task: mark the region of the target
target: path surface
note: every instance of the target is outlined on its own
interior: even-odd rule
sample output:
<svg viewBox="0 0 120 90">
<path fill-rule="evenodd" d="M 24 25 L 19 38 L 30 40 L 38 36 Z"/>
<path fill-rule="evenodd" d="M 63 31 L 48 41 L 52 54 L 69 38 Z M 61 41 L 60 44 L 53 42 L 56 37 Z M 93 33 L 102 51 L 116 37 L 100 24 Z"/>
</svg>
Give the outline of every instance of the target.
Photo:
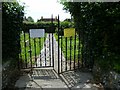
<svg viewBox="0 0 120 90">
<path fill-rule="evenodd" d="M 46 39 L 44 43 L 43 48 L 41 51 L 41 55 L 39 55 L 38 59 L 37 57 L 37 62 L 35 63 L 38 65 L 34 65 L 38 67 L 45 66 L 52 66 L 53 64 L 53 60 L 52 53 L 55 53 L 51 51 L 53 51 L 52 46 L 52 34 L 47 34 Z M 54 38 L 53 41 L 55 41 Z"/>
<path fill-rule="evenodd" d="M 54 70 L 52 69 L 46 68 L 48 69 L 43 68 L 41 69 L 37 69 L 33 71 L 32 77 L 31 78 L 30 74 L 26 74 L 24 75 L 17 81 L 15 86 L 18 88 L 25 88 L 25 90 L 29 90 L 30 89 L 35 90 L 33 89 L 37 90 L 35 89 L 42 90 L 46 88 L 67 88 L 67 86 L 65 84 L 60 78 Z"/>
<path fill-rule="evenodd" d="M 58 73 L 58 48 L 58 44 L 54 36 L 53 37 L 53 43 L 52 40 L 52 34 L 47 34 L 45 42 L 43 46 L 43 49 L 41 51 L 41 57 L 39 54 L 39 58 L 38 56 L 37 61 L 35 65 L 34 66 L 34 67 L 38 66 L 36 67 L 47 66 L 53 66 L 53 59 L 54 61 L 54 68 Z M 65 58 L 62 52 L 62 58 L 61 55 L 61 50 L 59 47 L 59 58 L 60 64 L 61 65 L 61 57 L 62 59 L 62 70 L 65 71 Z M 59 67 L 60 67 L 60 71 L 61 71 L 61 67 L 60 65 Z M 51 55 L 54 54 L 53 56 Z M 53 48 L 52 46 L 53 44 Z"/>
<path fill-rule="evenodd" d="M 53 44 L 54 50 L 54 55 L 52 53 L 53 53 L 52 50 L 52 35 L 51 33 L 49 37 L 49 34 L 48 33 L 45 43 L 45 45 L 41 51 L 41 57 L 42 58 L 38 57 L 37 62 L 37 66 L 46 66 L 44 65 L 48 66 L 53 64 L 53 59 L 54 58 L 54 71 L 53 68 L 45 68 L 33 69 L 33 72 L 30 76 L 30 73 L 27 73 L 20 77 L 20 78 L 16 83 L 15 87 L 20 88 L 18 89 L 25 88 L 25 90 L 32 90 L 36 89 L 41 90 L 46 90 L 46 88 L 66 88 L 66 90 L 69 90 L 71 87 L 71 90 L 74 88 L 80 88 L 82 89 L 87 88 L 91 88 L 91 90 L 93 90 L 92 85 L 93 84 L 87 83 L 85 82 L 91 79 L 92 79 L 92 75 L 89 73 L 82 72 L 78 71 L 70 71 L 63 73 L 58 76 L 57 72 L 58 70 L 58 48 L 58 44 L 55 38 L 56 37 L 53 37 L 54 45 Z M 65 68 L 65 60 L 64 55 L 62 55 L 63 64 L 62 65 L 64 71 Z M 46 63 L 45 60 L 45 51 L 46 53 Z M 61 61 L 61 55 L 59 59 Z M 59 52 L 61 53 L 61 49 L 59 49 L 60 50 Z M 50 41 L 50 45 L 49 42 L 49 40 Z M 55 56 L 53 57 L 52 56 L 52 55 Z M 61 64 L 61 62 L 59 63 Z M 50 40 L 49 39 L 50 37 Z"/>
</svg>

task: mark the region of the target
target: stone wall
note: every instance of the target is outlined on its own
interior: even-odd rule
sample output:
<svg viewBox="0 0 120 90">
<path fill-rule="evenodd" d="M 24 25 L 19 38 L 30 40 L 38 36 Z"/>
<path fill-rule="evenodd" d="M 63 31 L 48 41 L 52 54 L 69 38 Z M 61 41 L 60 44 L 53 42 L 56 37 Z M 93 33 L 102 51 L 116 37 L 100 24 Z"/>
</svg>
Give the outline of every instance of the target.
<svg viewBox="0 0 120 90">
<path fill-rule="evenodd" d="M 93 71 L 93 76 L 96 83 L 102 83 L 102 84 L 106 90 L 108 87 L 108 90 L 112 90 L 110 89 L 115 90 L 113 89 L 118 90 L 120 89 L 120 74 L 115 72 L 116 71 L 110 71 L 106 72 L 108 71 L 104 72 L 99 68 L 101 67 L 94 66 Z"/>
<path fill-rule="evenodd" d="M 11 61 L 13 60 L 9 61 L 4 64 L 3 63 L 2 70 L 2 88 L 3 90 L 7 89 L 10 90 L 8 89 L 13 89 L 14 87 L 14 85 L 17 79 L 19 78 L 20 74 L 19 70 L 16 64 Z"/>
</svg>

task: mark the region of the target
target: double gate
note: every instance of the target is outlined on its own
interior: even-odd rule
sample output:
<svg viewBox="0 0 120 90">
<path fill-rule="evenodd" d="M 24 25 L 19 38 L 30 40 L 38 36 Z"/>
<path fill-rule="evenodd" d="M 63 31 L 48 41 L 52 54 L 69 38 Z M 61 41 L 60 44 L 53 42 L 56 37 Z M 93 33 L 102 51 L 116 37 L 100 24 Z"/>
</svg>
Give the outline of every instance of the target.
<svg viewBox="0 0 120 90">
<path fill-rule="evenodd" d="M 21 38 L 20 45 L 21 43 L 21 51 L 20 55 L 19 66 L 24 69 L 27 68 L 34 68 L 49 67 L 53 67 L 53 69 L 57 70 L 58 73 L 61 73 L 70 70 L 74 70 L 82 67 L 84 62 L 83 62 L 81 58 L 82 52 L 81 54 L 82 47 L 79 34 L 78 35 L 75 31 L 75 36 L 68 37 L 64 37 L 64 35 L 62 35 L 58 34 L 62 31 L 59 20 L 59 15 L 58 18 L 58 24 L 56 28 L 56 32 L 58 33 L 47 33 L 46 31 L 44 37 L 31 38 L 30 36 L 30 32 L 28 32 L 22 31 L 20 36 Z M 53 19 L 52 17 L 51 22 L 53 25 Z"/>
</svg>

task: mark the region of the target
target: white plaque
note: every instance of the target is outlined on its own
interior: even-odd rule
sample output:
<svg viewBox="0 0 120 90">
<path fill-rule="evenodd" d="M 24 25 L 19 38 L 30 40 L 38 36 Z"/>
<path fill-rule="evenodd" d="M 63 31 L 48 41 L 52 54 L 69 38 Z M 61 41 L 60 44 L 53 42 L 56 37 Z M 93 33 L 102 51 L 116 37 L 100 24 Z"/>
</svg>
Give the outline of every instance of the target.
<svg viewBox="0 0 120 90">
<path fill-rule="evenodd" d="M 45 30 L 43 29 L 32 29 L 28 30 L 30 31 L 30 36 L 31 38 L 44 37 L 45 35 Z"/>
</svg>

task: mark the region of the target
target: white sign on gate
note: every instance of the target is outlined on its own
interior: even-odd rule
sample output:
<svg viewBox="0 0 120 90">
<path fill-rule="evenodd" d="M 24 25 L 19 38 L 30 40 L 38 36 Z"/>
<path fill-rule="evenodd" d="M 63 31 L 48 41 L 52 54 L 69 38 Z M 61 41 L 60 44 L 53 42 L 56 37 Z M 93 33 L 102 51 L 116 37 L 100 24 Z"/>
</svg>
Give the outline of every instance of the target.
<svg viewBox="0 0 120 90">
<path fill-rule="evenodd" d="M 31 38 L 44 37 L 45 35 L 45 30 L 43 29 L 30 29 L 29 32 L 30 32 L 30 36 Z"/>
</svg>

